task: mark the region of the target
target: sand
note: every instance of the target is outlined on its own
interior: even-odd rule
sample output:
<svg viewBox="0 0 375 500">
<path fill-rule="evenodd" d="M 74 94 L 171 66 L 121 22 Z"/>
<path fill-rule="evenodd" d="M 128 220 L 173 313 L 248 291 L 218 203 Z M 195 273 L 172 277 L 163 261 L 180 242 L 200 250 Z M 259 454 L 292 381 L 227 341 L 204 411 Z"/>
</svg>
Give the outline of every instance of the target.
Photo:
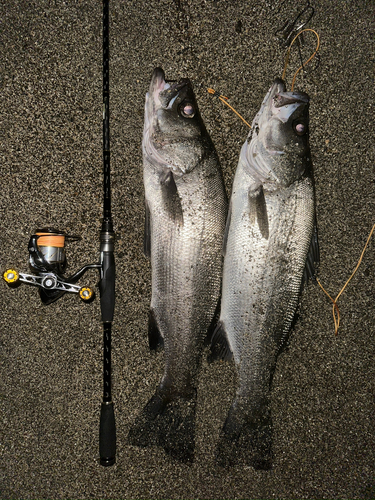
<svg viewBox="0 0 375 500">
<path fill-rule="evenodd" d="M 86 305 L 71 293 L 50 306 L 42 305 L 36 288 L 26 285 L 12 291 L 1 281 L 1 457 L 3 478 L 0 487 L 2 499 L 270 499 L 375 498 L 374 381 L 374 239 L 369 245 L 360 268 L 340 299 L 341 328 L 335 337 L 331 303 L 318 287 L 310 284 L 302 294 L 299 318 L 286 350 L 279 359 L 273 385 L 274 468 L 271 473 L 240 467 L 223 470 L 214 463 L 215 444 L 235 390 L 235 373 L 233 364 L 204 362 L 199 384 L 196 447 L 196 459 L 192 467 L 175 462 L 159 448 L 139 449 L 126 444 L 127 430 L 156 388 L 163 369 L 163 354 L 150 354 L 147 342 L 147 321 L 150 298 L 150 267 L 142 252 L 144 211 L 141 149 L 144 98 L 154 66 L 162 65 L 169 80 L 187 76 L 193 81 L 202 116 L 216 146 L 229 194 L 240 150 L 248 132 L 246 125 L 206 90 L 209 86 L 229 97 L 231 103 L 250 123 L 274 78 L 282 75 L 285 49 L 274 33 L 297 14 L 303 3 L 259 1 L 170 0 L 110 1 L 110 89 L 113 217 L 116 233 L 117 294 L 113 338 L 113 391 L 117 428 L 117 463 L 109 469 L 98 464 L 99 415 L 102 392 L 102 330 L 98 300 Z M 90 0 L 16 0 L 0 4 L 1 90 L 1 269 L 12 267 L 28 272 L 28 240 L 37 228 L 49 225 L 83 237 L 80 242 L 67 244 L 68 275 L 84 264 L 98 261 L 100 221 L 102 214 L 102 107 L 101 2 Z M 373 97 L 374 1 L 314 1 L 316 12 L 308 27 L 317 30 L 321 39 L 319 67 L 314 62 L 296 82 L 296 88 L 310 94 L 310 141 L 315 172 L 317 213 L 321 258 L 319 279 L 332 295 L 336 295 L 354 269 L 375 219 Z M 289 87 L 299 61 L 295 49 L 285 78 Z M 304 57 L 314 51 L 315 39 L 311 33 L 305 36 Z M 80 281 L 95 287 L 99 277 L 93 270 Z"/>
</svg>

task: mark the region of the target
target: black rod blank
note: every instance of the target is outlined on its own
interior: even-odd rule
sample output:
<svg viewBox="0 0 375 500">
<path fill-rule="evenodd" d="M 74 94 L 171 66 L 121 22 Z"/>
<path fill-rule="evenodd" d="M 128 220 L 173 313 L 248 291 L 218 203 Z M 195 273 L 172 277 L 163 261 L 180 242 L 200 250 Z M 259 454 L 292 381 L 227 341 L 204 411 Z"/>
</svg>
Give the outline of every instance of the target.
<svg viewBox="0 0 375 500">
<path fill-rule="evenodd" d="M 109 0 L 103 0 L 103 145 L 104 189 L 104 202 L 103 209 L 104 219 L 111 218 L 111 200 L 110 177 L 110 139 L 109 116 Z"/>
<path fill-rule="evenodd" d="M 115 284 L 114 235 L 111 211 L 110 162 L 109 108 L 109 0 L 103 0 L 103 184 L 104 188 L 103 219 L 100 235 L 100 246 L 101 272 L 99 285 L 102 322 L 103 322 L 103 400 L 101 406 L 99 437 L 100 464 L 104 466 L 112 466 L 116 460 L 116 432 L 114 410 L 111 392 L 111 331 L 114 312 L 115 296 Z"/>
</svg>

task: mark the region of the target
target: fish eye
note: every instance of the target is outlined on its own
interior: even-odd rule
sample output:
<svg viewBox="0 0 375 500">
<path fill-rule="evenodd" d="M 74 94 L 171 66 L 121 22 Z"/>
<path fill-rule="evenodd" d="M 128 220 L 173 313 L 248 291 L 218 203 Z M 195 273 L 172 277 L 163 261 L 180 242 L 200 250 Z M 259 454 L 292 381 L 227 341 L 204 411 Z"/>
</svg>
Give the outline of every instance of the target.
<svg viewBox="0 0 375 500">
<path fill-rule="evenodd" d="M 294 130 L 295 132 L 298 136 L 302 136 L 306 134 L 307 130 L 307 126 L 304 122 L 300 121 L 297 120 L 293 125 Z"/>
<path fill-rule="evenodd" d="M 180 105 L 179 110 L 180 114 L 184 117 L 188 118 L 192 118 L 194 117 L 196 112 L 195 108 L 193 104 L 189 102 L 185 102 Z"/>
</svg>

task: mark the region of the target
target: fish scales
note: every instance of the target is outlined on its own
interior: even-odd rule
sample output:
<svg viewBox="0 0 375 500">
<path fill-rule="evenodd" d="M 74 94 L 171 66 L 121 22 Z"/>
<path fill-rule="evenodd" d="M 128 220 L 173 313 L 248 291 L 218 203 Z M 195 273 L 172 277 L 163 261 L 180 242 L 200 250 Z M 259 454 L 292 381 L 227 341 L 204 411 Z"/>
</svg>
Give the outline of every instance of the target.
<svg viewBox="0 0 375 500">
<path fill-rule="evenodd" d="M 231 225 L 229 230 L 225 265 L 231 271 L 224 273 L 223 288 L 231 290 L 223 296 L 221 308 L 221 318 L 226 327 L 235 361 L 239 364 L 241 357 L 247 356 L 249 346 L 244 346 L 244 331 L 249 331 L 253 335 L 259 334 L 260 325 L 279 325 L 281 337 L 279 343 L 287 335 L 296 309 L 307 252 L 310 242 L 313 225 L 313 188 L 311 179 L 307 178 L 294 184 L 286 189 L 265 195 L 268 218 L 270 238 L 265 240 L 256 224 L 252 223 L 249 216 L 251 201 L 248 196 L 249 182 L 245 181 L 243 173 L 239 170 L 235 180 L 232 195 Z M 288 302 L 286 293 L 292 297 Z"/>
<path fill-rule="evenodd" d="M 227 257 L 225 264 L 232 271 L 224 274 L 223 288 L 228 291 L 222 298 L 221 320 L 226 330 L 235 361 L 240 366 L 239 375 L 247 381 L 253 363 L 254 349 L 258 348 L 257 342 L 261 343 L 268 332 L 277 330 L 277 334 L 273 334 L 274 351 L 276 355 L 290 329 L 298 303 L 301 281 L 313 226 L 313 188 L 310 179 L 306 179 L 281 192 L 265 196 L 269 223 L 270 239 L 263 238 L 257 225 L 244 224 L 244 220 L 249 219 L 246 205 L 248 201 L 236 207 L 237 197 L 247 196 L 247 192 L 243 193 L 233 189 L 233 201 L 231 227 L 228 237 Z M 251 388 L 246 384 L 240 382 L 241 389 L 249 391 L 248 397 L 251 397 Z"/>
<path fill-rule="evenodd" d="M 146 191 L 151 217 L 152 249 L 151 259 L 152 277 L 152 293 L 151 308 L 155 313 L 156 321 L 164 339 L 166 367 L 165 378 L 174 379 L 179 391 L 185 390 L 188 378 L 193 379 L 197 370 L 198 357 L 196 351 L 206 334 L 213 317 L 218 302 L 221 280 L 221 257 L 220 253 L 224 223 L 220 223 L 220 211 L 222 220 L 225 216 L 219 179 L 214 175 L 217 168 L 217 158 L 208 157 L 202 164 L 201 168 L 205 174 L 200 171 L 193 171 L 186 178 L 176 179 L 176 185 L 181 201 L 182 211 L 184 218 L 182 226 L 175 224 L 164 207 L 159 185 L 145 168 Z"/>
</svg>

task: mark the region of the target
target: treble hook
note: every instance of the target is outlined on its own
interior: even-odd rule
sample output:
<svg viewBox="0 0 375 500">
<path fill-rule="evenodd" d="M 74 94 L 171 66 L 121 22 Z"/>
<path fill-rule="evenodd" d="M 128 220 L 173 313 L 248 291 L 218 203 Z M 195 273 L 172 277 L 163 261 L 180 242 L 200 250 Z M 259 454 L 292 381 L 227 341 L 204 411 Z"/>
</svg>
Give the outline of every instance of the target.
<svg viewBox="0 0 375 500">
<path fill-rule="evenodd" d="M 275 33 L 277 37 L 284 40 L 283 43 L 286 47 L 288 47 L 292 38 L 302 29 L 309 23 L 313 16 L 315 11 L 311 5 L 309 0 L 307 0 L 305 7 L 299 12 L 294 20 L 290 20 L 285 23 L 282 28 L 278 29 Z M 307 14 L 306 18 L 304 21 L 300 19 L 305 15 L 303 14 Z M 298 45 L 299 43 L 303 44 L 303 39 L 301 39 L 301 43 L 298 39 Z"/>
</svg>

